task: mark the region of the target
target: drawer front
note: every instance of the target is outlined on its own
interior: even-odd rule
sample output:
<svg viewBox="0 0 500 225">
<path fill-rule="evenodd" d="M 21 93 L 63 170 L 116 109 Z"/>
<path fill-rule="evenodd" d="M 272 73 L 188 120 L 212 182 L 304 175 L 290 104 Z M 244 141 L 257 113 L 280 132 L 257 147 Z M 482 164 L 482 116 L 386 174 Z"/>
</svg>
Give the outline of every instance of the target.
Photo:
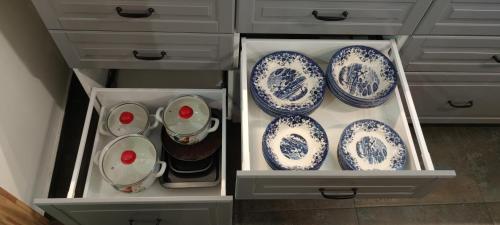
<svg viewBox="0 0 500 225">
<path fill-rule="evenodd" d="M 236 189 L 236 199 L 278 199 L 282 198 L 293 199 L 308 199 L 346 196 L 359 197 L 418 197 L 423 195 L 437 183 L 437 179 L 450 178 L 454 177 L 453 171 L 355 171 L 318 171 L 314 172 L 308 171 L 257 171 L 253 172 L 245 171 L 238 171 Z"/>
<path fill-rule="evenodd" d="M 500 105 L 497 98 L 500 94 L 500 84 L 482 85 L 473 86 L 465 85 L 451 85 L 423 84 L 421 85 L 411 85 L 411 91 L 414 98 L 414 102 L 420 117 L 423 119 L 429 119 L 433 117 L 437 117 L 454 118 L 458 117 L 473 118 L 480 118 L 489 117 L 500 118 Z"/>
<path fill-rule="evenodd" d="M 500 1 L 496 0 L 435 0 L 431 8 L 420 24 L 416 32 L 418 34 L 456 35 L 500 35 Z"/>
<path fill-rule="evenodd" d="M 300 0 L 238 0 L 237 27 L 238 32 L 243 33 L 286 33 L 309 34 L 375 34 L 380 35 L 411 34 L 429 6 L 431 1 L 427 0 L 381 0 L 348 1 Z M 335 17 L 338 21 L 324 21 L 333 19 L 325 17 Z M 317 15 L 313 15 L 313 11 L 317 11 Z"/>
<path fill-rule="evenodd" d="M 234 0 L 167 0 L 163 1 L 155 0 L 140 1 L 136 0 L 129 1 L 109 0 L 104 1 L 94 0 L 33 0 L 46 25 L 50 29 L 79 30 L 131 31 L 154 31 L 177 32 L 222 33 L 232 33 L 234 20 Z"/>
<path fill-rule="evenodd" d="M 404 62 L 406 71 L 427 72 L 481 72 L 500 73 L 500 37 L 484 37 L 446 36 L 413 36 L 406 44 L 402 51 L 402 58 Z"/>
<path fill-rule="evenodd" d="M 92 202 L 81 199 L 58 199 L 36 200 L 35 204 L 60 221 L 67 225 L 93 225 L 100 224 L 107 225 L 146 224 L 150 225 L 161 224 L 190 224 L 213 225 L 230 225 L 232 220 L 232 198 L 228 197 L 217 199 L 207 199 L 199 198 L 186 197 L 178 200 L 165 200 L 146 198 L 132 202 L 121 201 L 115 200 L 111 201 L 101 200 Z"/>
<path fill-rule="evenodd" d="M 51 34 L 66 60 L 71 67 L 78 68 L 86 67 L 91 68 L 141 69 L 213 69 L 222 70 L 231 68 L 233 63 L 234 44 L 235 40 L 234 35 L 230 34 L 180 34 L 158 33 L 122 32 L 78 31 L 51 31 Z"/>
<path fill-rule="evenodd" d="M 494 82 L 500 82 L 500 73 L 485 73 L 463 72 L 407 72 L 406 75 L 409 83 L 418 83 L 441 82 L 452 82 L 467 83 L 471 84 L 471 83 Z"/>
</svg>

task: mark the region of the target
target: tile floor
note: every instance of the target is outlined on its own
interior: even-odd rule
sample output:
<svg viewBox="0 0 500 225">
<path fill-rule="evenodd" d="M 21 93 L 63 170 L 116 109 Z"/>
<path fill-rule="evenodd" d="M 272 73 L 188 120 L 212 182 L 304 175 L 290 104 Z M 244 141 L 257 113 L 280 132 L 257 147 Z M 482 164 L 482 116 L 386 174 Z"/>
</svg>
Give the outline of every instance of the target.
<svg viewBox="0 0 500 225">
<path fill-rule="evenodd" d="M 438 187 L 434 192 L 421 199 L 362 199 L 337 201 L 325 200 L 267 200 L 235 201 L 234 214 L 234 225 L 262 225 L 266 224 L 289 225 L 341 224 L 346 225 L 357 224 L 361 225 L 396 224 L 412 225 L 417 224 L 458 224 L 462 225 L 471 224 L 500 224 L 500 127 L 486 126 L 453 126 L 427 125 L 423 128 L 436 169 L 455 169 L 457 173 L 456 179 Z"/>
</svg>

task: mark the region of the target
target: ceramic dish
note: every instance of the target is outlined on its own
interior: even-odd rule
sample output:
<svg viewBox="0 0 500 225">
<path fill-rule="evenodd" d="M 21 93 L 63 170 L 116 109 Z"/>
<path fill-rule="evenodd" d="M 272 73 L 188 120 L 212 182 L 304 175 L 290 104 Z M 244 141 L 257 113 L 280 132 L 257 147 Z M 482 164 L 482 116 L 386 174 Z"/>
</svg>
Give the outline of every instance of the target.
<svg viewBox="0 0 500 225">
<path fill-rule="evenodd" d="M 262 142 L 262 146 L 264 157 L 271 168 L 277 170 L 316 170 L 320 168 L 328 152 L 328 139 L 325 130 L 313 119 L 309 117 L 301 115 L 290 115 L 276 118 L 268 125 L 263 136 Z"/>
<path fill-rule="evenodd" d="M 366 46 L 350 46 L 341 49 L 333 55 L 327 68 L 327 77 L 328 85 L 333 94 L 343 102 L 352 106 L 365 108 L 370 107 L 374 107 L 383 104 L 394 90 L 397 84 L 398 73 L 393 64 L 384 54 L 377 50 Z"/>
<path fill-rule="evenodd" d="M 320 105 L 323 99 L 326 82 L 325 76 L 319 65 L 306 56 L 300 53 L 288 51 L 275 52 L 265 56 L 257 62 L 252 71 L 249 85 L 251 93 L 257 105 L 266 112 L 274 116 L 279 115 L 304 114 L 309 114 Z"/>
<path fill-rule="evenodd" d="M 340 165 L 343 169 L 356 170 L 401 170 L 406 167 L 407 155 L 408 153 L 406 145 L 398 133 L 389 126 L 381 122 L 374 120 L 360 120 L 352 123 L 346 127 L 341 136 L 338 147 L 338 157 Z"/>
</svg>

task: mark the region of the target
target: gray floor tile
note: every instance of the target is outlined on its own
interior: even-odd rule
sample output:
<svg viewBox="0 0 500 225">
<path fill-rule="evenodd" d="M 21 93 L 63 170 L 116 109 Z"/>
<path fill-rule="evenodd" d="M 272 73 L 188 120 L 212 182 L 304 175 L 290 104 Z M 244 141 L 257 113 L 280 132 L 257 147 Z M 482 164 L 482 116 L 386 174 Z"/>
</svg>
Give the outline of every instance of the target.
<svg viewBox="0 0 500 225">
<path fill-rule="evenodd" d="M 495 225 L 500 225 L 500 203 L 489 203 L 487 204 L 489 212 L 489 213 Z"/>
<path fill-rule="evenodd" d="M 465 143 L 463 148 L 468 150 L 465 156 L 468 162 L 467 169 L 473 173 L 480 187 L 482 195 L 484 201 L 489 202 L 496 202 L 500 201 L 500 173 L 497 171 L 500 171 L 500 127 L 474 127 L 472 128 L 465 128 L 461 129 L 461 138 Z"/>
<path fill-rule="evenodd" d="M 264 212 L 246 212 L 242 214 L 235 215 L 235 219 L 234 224 L 237 225 L 338 225 L 357 225 L 356 214 L 355 209 L 326 209 L 322 210 L 298 210 L 286 211 Z"/>
<path fill-rule="evenodd" d="M 354 208 L 354 202 L 351 198 L 350 200 L 340 200 L 336 201 L 328 200 L 238 200 L 234 202 L 235 207 L 235 211 L 244 212 L 254 212 L 273 211 L 296 210 L 324 209 L 341 208 Z"/>
<path fill-rule="evenodd" d="M 423 198 L 404 198 L 392 199 L 388 198 L 380 199 L 356 199 L 356 207 L 375 206 L 414 205 L 438 204 L 455 203 L 467 203 L 482 202 L 481 191 L 476 179 L 474 171 L 470 168 L 470 164 L 465 156 L 469 154 L 470 149 L 466 147 L 470 145 L 469 140 L 463 140 L 463 133 L 467 131 L 467 128 L 457 127 L 439 127 L 427 126 L 423 128 L 429 150 L 435 166 L 435 169 L 448 170 L 452 169 L 456 171 L 457 177 L 437 187 L 433 191 Z"/>
<path fill-rule="evenodd" d="M 383 207 L 361 208 L 357 209 L 359 225 L 364 225 L 395 224 L 402 225 L 449 225 L 453 224 L 468 225 L 468 224 L 481 225 L 493 224 L 486 207 L 481 204 L 460 204 L 458 205 L 439 205 L 417 206 L 395 207 Z"/>
</svg>

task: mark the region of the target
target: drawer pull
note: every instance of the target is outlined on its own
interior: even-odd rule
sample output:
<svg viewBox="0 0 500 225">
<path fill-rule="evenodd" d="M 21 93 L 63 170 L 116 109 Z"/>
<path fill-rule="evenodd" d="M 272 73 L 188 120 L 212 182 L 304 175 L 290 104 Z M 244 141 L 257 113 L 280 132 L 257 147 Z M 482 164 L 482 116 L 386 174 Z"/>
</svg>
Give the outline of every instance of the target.
<svg viewBox="0 0 500 225">
<path fill-rule="evenodd" d="M 341 200 L 342 199 L 351 199 L 356 197 L 357 193 L 357 188 L 352 188 L 352 194 L 348 195 L 329 195 L 325 194 L 325 191 L 327 191 L 323 188 L 319 188 L 319 191 L 324 198 L 327 199 Z"/>
<path fill-rule="evenodd" d="M 162 221 L 159 217 L 157 220 L 156 218 L 156 225 L 160 225 Z M 129 225 L 135 225 L 135 220 L 131 219 L 129 221 Z"/>
<path fill-rule="evenodd" d="M 318 11 L 317 10 L 313 10 L 315 11 L 312 11 L 312 15 L 318 20 L 327 21 L 341 21 L 346 20 L 349 14 L 347 11 L 345 11 L 343 12 L 341 17 L 334 17 L 324 16 L 320 16 Z"/>
<path fill-rule="evenodd" d="M 140 56 L 139 52 L 135 50 L 134 49 L 133 54 L 136 59 L 143 60 L 151 60 L 149 61 L 157 60 L 161 60 L 166 56 L 166 52 L 165 51 L 161 51 L 160 56 Z"/>
<path fill-rule="evenodd" d="M 456 108 L 469 108 L 473 107 L 474 103 L 472 100 L 465 102 L 460 103 L 456 103 L 450 100 L 449 99 L 448 103 L 451 107 Z"/>
<path fill-rule="evenodd" d="M 116 7 L 116 12 L 117 12 L 119 16 L 129 18 L 145 18 L 149 17 L 153 14 L 154 10 L 153 8 L 149 8 L 148 7 L 147 12 L 141 13 L 131 13 L 123 12 L 123 9 L 120 7 Z"/>
<path fill-rule="evenodd" d="M 492 58 L 498 63 L 500 63 L 500 58 L 496 55 L 495 54 Z"/>
</svg>

